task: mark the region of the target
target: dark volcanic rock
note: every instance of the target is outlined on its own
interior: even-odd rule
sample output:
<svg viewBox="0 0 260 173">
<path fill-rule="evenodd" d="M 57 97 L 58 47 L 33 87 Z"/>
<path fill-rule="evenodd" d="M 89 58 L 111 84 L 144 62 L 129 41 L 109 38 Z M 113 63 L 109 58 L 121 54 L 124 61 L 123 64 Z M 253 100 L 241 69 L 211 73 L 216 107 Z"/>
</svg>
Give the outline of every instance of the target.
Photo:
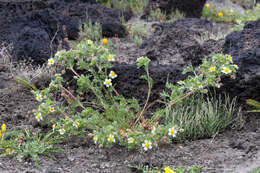
<svg viewBox="0 0 260 173">
<path fill-rule="evenodd" d="M 184 13 L 186 17 L 196 18 L 200 18 L 202 14 L 202 10 L 206 1 L 207 0 L 185 0 L 179 1 L 181 0 L 149 0 L 148 4 L 145 10 L 143 18 L 147 17 L 150 13 L 150 11 L 155 9 L 158 8 L 159 8 L 168 15 L 176 10 L 180 10 L 179 11 Z"/>
<path fill-rule="evenodd" d="M 0 4 L 0 22 L 1 26 L 0 31 L 0 43 L 7 42 L 5 43 L 13 44 L 14 49 L 12 53 L 12 57 L 17 60 L 25 58 L 32 58 L 37 63 L 42 63 L 44 62 L 59 49 L 64 48 L 68 48 L 68 44 L 65 38 L 71 40 L 75 40 L 78 38 L 81 25 L 86 19 L 86 12 L 88 13 L 88 17 L 93 23 L 97 22 L 101 24 L 103 31 L 103 36 L 108 37 L 116 36 L 123 37 L 127 34 L 125 28 L 120 22 L 121 15 L 125 17 L 125 20 L 129 20 L 132 16 L 132 12 L 123 12 L 118 9 L 111 9 L 98 4 L 97 5 L 95 0 L 49 0 L 45 1 L 26 1 L 24 2 L 20 1 L 4 2 Z"/>
<path fill-rule="evenodd" d="M 234 63 L 237 64 L 239 68 L 236 80 L 232 80 L 228 79 L 224 80 L 224 89 L 231 93 L 235 96 L 237 96 L 244 101 L 247 99 L 256 99 L 260 101 L 260 52 L 259 54 L 260 46 L 260 20 L 256 21 L 248 22 L 242 31 L 237 31 L 232 33 L 226 37 L 224 48 L 224 52 L 228 54 L 232 55 Z"/>
<path fill-rule="evenodd" d="M 148 82 L 143 79 L 139 79 L 141 75 L 145 75 L 145 71 L 142 69 L 137 69 L 137 65 L 121 64 L 116 64 L 113 68 L 113 69 L 118 75 L 118 77 L 112 82 L 114 82 L 116 86 L 115 87 L 118 92 L 124 96 L 128 98 L 137 98 L 143 104 L 146 99 L 148 90 L 147 83 Z M 160 98 L 160 93 L 165 89 L 165 85 L 168 78 L 169 83 L 170 82 L 175 83 L 180 80 L 184 80 L 184 76 L 182 74 L 182 68 L 181 68 L 177 65 L 151 65 L 149 68 L 150 76 L 153 78 L 154 82 L 150 99 L 150 103 L 151 102 L 159 98 Z"/>
<path fill-rule="evenodd" d="M 171 24 L 160 24 L 153 35 L 141 45 L 144 51 L 144 56 L 148 56 L 151 60 L 151 64 L 149 68 L 150 74 L 154 81 L 150 102 L 160 98 L 160 94 L 165 88 L 165 84 L 168 78 L 168 82 L 176 83 L 177 81 L 185 79 L 186 76 L 182 74 L 184 68 L 190 65 L 198 66 L 204 57 L 214 52 L 222 52 L 223 40 L 220 41 L 208 40 L 202 46 L 195 40 L 194 36 L 199 35 L 204 31 L 211 31 L 212 24 L 208 21 L 194 18 L 192 19 L 187 18 L 187 19 L 180 20 Z M 144 69 L 137 69 L 137 65 L 121 64 L 114 64 L 113 70 L 119 75 L 114 81 L 116 85 L 115 86 L 119 93 L 129 98 L 135 97 L 142 102 L 146 100 L 147 86 L 147 82 L 139 77 L 145 74 Z"/>
<path fill-rule="evenodd" d="M 178 65 L 181 67 L 189 65 L 198 65 L 201 61 L 204 56 L 209 54 L 208 50 L 203 49 L 203 46 L 196 41 L 195 36 L 199 36 L 202 32 L 206 31 L 210 31 L 212 28 L 212 23 L 206 20 L 199 19 L 193 18 L 187 18 L 175 22 L 170 24 L 161 24 L 157 25 L 157 28 L 154 34 L 141 45 L 141 48 L 143 48 L 146 56 L 147 56 L 153 61 L 158 63 L 156 64 L 171 64 Z"/>
<path fill-rule="evenodd" d="M 230 54 L 233 58 L 234 64 L 237 64 L 239 68 L 235 79 L 224 77 L 222 79 L 223 86 L 218 91 L 218 93 L 227 93 L 232 97 L 238 97 L 240 103 L 244 104 L 246 99 L 255 99 L 260 101 L 260 20 L 247 23 L 242 31 L 236 31 L 227 36 L 225 40 L 223 39 L 217 41 L 213 40 L 206 41 L 201 45 L 194 39 L 194 35 L 198 35 L 204 31 L 212 31 L 212 27 L 211 23 L 205 20 L 197 19 L 184 19 L 170 24 L 160 24 L 153 35 L 142 44 L 142 47 L 144 51 L 144 56 L 148 56 L 152 61 L 150 66 L 151 76 L 155 82 L 154 89 L 152 92 L 152 96 L 151 101 L 159 98 L 159 94 L 165 87 L 165 82 L 168 76 L 169 77 L 169 81 L 174 83 L 185 78 L 185 76 L 181 74 L 184 68 L 190 65 L 196 66 L 200 65 L 202 59 L 212 53 L 224 52 L 226 54 Z M 115 82 L 118 91 L 128 97 L 133 97 L 140 98 L 141 101 L 145 99 L 146 95 L 141 93 L 147 93 L 146 82 L 137 77 L 145 73 L 141 70 L 137 70 L 134 65 L 115 65 L 114 70 L 118 73 L 118 77 Z"/>
</svg>

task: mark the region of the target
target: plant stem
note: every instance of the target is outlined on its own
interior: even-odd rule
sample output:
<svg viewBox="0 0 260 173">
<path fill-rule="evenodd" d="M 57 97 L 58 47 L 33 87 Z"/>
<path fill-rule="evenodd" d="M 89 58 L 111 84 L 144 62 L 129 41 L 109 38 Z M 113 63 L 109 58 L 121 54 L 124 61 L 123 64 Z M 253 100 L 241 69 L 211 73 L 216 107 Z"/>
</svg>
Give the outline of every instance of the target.
<svg viewBox="0 0 260 173">
<path fill-rule="evenodd" d="M 149 79 L 150 79 L 148 67 L 146 71 L 147 76 L 148 88 L 148 92 L 145 104 L 142 110 L 138 116 L 137 120 L 135 121 L 134 126 L 136 125 L 136 124 L 140 119 L 143 115 L 143 114 L 146 110 L 150 97 L 151 93 L 151 84 Z"/>
<path fill-rule="evenodd" d="M 195 92 L 193 91 L 191 91 L 189 92 L 180 99 L 181 100 L 182 100 L 188 97 Z M 170 108 L 180 100 L 174 100 L 173 102 L 169 103 L 170 104 L 166 107 L 167 108 L 165 109 Z"/>
<path fill-rule="evenodd" d="M 68 90 L 62 86 L 61 87 L 68 95 L 69 93 L 69 95 L 73 100 L 77 100 L 75 96 Z M 84 109 L 86 109 L 79 100 L 78 99 L 78 104 Z"/>
<path fill-rule="evenodd" d="M 103 100 L 102 98 L 98 96 L 98 95 L 92 86 L 89 85 L 90 88 L 96 97 L 100 100 L 101 104 L 104 105 Z M 76 75 L 77 79 L 80 79 L 80 75 L 72 68 L 74 67 L 70 67 L 70 70 Z M 102 107 L 103 107 L 104 106 L 102 106 Z"/>
<path fill-rule="evenodd" d="M 71 116 L 61 110 L 59 109 L 60 112 L 67 118 L 72 122 L 73 122 L 73 119 L 70 117 Z"/>
</svg>

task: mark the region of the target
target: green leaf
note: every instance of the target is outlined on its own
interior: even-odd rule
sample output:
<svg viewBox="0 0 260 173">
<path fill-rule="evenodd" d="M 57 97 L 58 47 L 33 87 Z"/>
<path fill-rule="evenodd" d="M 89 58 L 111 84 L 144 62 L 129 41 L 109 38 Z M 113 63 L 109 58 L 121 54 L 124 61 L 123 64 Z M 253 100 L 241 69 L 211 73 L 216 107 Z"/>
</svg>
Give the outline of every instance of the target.
<svg viewBox="0 0 260 173">
<path fill-rule="evenodd" d="M 35 85 L 34 87 L 33 83 L 32 85 L 30 81 L 24 78 L 19 77 L 15 77 L 15 81 L 20 84 L 26 87 L 33 89 L 35 92 L 37 89 Z"/>
<path fill-rule="evenodd" d="M 183 74 L 187 74 L 186 73 L 194 71 L 193 67 L 191 66 L 189 67 L 188 67 L 183 70 Z"/>
<path fill-rule="evenodd" d="M 260 102 L 250 99 L 246 100 L 246 103 L 257 108 L 258 109 L 260 109 Z"/>
<path fill-rule="evenodd" d="M 142 66 L 148 67 L 150 60 L 149 58 L 145 57 L 139 57 L 137 60 L 137 64 L 138 68 L 144 67 Z"/>
</svg>

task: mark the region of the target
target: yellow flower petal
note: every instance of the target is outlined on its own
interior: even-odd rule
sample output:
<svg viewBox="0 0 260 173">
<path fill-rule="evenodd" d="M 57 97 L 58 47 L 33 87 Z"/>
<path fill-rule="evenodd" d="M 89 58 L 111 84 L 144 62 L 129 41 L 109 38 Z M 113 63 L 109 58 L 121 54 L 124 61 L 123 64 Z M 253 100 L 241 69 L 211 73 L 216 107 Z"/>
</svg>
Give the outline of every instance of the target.
<svg viewBox="0 0 260 173">
<path fill-rule="evenodd" d="M 4 132 L 5 134 L 6 128 L 6 124 L 2 124 L 1 129 L 3 134 Z"/>
<path fill-rule="evenodd" d="M 108 41 L 105 37 L 102 41 L 103 44 L 106 45 L 107 45 Z"/>
<path fill-rule="evenodd" d="M 223 15 L 222 11 L 221 13 L 220 11 L 217 15 L 219 16 L 217 17 L 222 17 Z"/>
</svg>

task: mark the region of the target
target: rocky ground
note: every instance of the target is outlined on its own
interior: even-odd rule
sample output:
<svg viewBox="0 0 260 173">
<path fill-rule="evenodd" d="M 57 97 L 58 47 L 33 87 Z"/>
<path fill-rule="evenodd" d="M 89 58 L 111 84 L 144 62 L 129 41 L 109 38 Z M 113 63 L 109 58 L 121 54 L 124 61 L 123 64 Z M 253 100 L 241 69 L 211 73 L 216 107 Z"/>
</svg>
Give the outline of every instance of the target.
<svg viewBox="0 0 260 173">
<path fill-rule="evenodd" d="M 65 154 L 55 154 L 56 160 L 46 157 L 41 157 L 40 160 L 42 167 L 37 167 L 29 160 L 22 162 L 18 162 L 16 158 L 12 158 L 0 157 L 0 172 L 7 173 L 36 173 L 40 172 L 49 173 L 63 173 L 67 172 L 76 173 L 96 172 L 105 173 L 137 173 L 138 171 L 130 166 L 146 166 L 150 167 L 155 166 L 160 167 L 164 165 L 169 165 L 173 167 L 200 165 L 204 167 L 203 172 L 207 173 L 224 172 L 229 172 L 244 173 L 259 166 L 260 158 L 260 119 L 259 115 L 243 111 L 244 127 L 238 131 L 231 128 L 222 134 L 217 134 L 214 138 L 206 139 L 202 139 L 194 141 L 186 141 L 183 143 L 175 143 L 169 144 L 153 149 L 149 152 L 145 153 L 137 151 L 127 151 L 127 149 L 119 146 L 115 146 L 110 149 L 101 149 L 94 145 L 91 139 L 87 138 L 71 138 L 68 143 L 59 146 L 67 153 Z M 37 103 L 28 89 L 16 84 L 10 72 L 3 67 L 0 71 L 0 78 L 4 83 L 1 82 L 0 97 L 0 121 L 4 122 L 8 125 L 8 129 L 13 129 L 33 128 L 32 122 L 34 117 L 31 111 L 37 107 Z"/>
<path fill-rule="evenodd" d="M 245 105 L 245 100 L 250 98 L 260 100 L 260 60 L 260 20 L 247 23 L 244 30 L 234 32 L 218 40 L 198 40 L 204 32 L 218 33 L 219 31 L 228 32 L 231 26 L 227 24 L 214 23 L 203 19 L 193 18 L 186 18 L 169 24 L 163 23 L 150 23 L 144 20 L 149 25 L 153 25 L 154 30 L 139 48 L 128 37 L 124 26 L 120 23 L 119 16 L 123 14 L 128 21 L 133 13 L 107 8 L 95 3 L 95 1 L 78 0 L 74 2 L 68 0 L 60 1 L 53 0 L 43 1 L 4 1 L 0 6 L 0 27 L 1 43 L 13 43 L 11 58 L 17 60 L 17 57 L 35 57 L 37 62 L 42 63 L 53 53 L 60 48 L 69 48 L 68 42 L 77 40 L 79 31 L 78 24 L 79 20 L 85 17 L 85 10 L 89 9 L 88 14 L 91 19 L 102 24 L 103 35 L 112 36 L 111 40 L 114 44 L 117 57 L 117 61 L 112 68 L 119 74 L 116 80 L 118 92 L 127 97 L 137 97 L 140 101 L 145 100 L 146 82 L 138 78 L 144 71 L 136 69 L 136 58 L 140 56 L 147 56 L 152 60 L 150 70 L 151 76 L 154 80 L 154 85 L 151 102 L 159 97 L 158 93 L 164 89 L 166 79 L 174 83 L 179 80 L 184 79 L 185 76 L 181 74 L 183 69 L 189 65 L 198 66 L 203 58 L 212 53 L 224 52 L 232 55 L 234 61 L 239 67 L 237 78 L 233 80 L 223 78 L 223 85 L 218 92 L 226 92 L 232 96 L 238 96 L 239 103 L 243 108 L 243 128 L 238 130 L 231 127 L 221 134 L 217 134 L 214 138 L 189 141 L 182 143 L 172 143 L 145 153 L 137 151 L 129 151 L 125 148 L 118 146 L 108 149 L 100 149 L 88 138 L 71 138 L 67 144 L 59 145 L 67 154 L 54 154 L 56 160 L 42 156 L 40 162 L 43 167 L 36 167 L 32 161 L 19 162 L 14 158 L 0 157 L 0 172 L 21 172 L 32 173 L 36 172 L 57 173 L 69 172 L 78 173 L 88 172 L 115 173 L 135 173 L 139 171 L 130 167 L 135 166 L 161 167 L 167 165 L 174 167 L 200 165 L 204 167 L 204 172 L 233 172 L 244 173 L 260 166 L 260 114 L 247 113 L 248 109 Z M 9 129 L 35 128 L 32 110 L 38 107 L 37 103 L 28 89 L 15 83 L 14 77 L 27 72 L 32 76 L 39 71 L 27 70 L 19 70 L 20 66 L 11 66 L 7 59 L 0 57 L 0 123 L 6 123 Z M 44 72 L 44 76 L 37 76 L 34 84 L 38 87 L 43 87 L 50 80 L 51 72 Z M 140 15 L 133 18 L 139 20 Z M 50 44 L 54 46 L 50 51 Z"/>
</svg>

